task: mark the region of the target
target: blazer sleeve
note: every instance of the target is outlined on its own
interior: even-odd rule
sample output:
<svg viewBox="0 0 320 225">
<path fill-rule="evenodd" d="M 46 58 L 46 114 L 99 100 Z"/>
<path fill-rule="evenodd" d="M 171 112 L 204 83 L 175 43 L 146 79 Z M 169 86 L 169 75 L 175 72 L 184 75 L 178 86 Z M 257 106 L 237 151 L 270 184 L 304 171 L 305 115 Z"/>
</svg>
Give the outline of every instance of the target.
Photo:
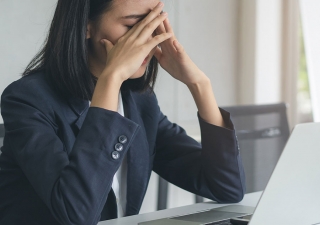
<svg viewBox="0 0 320 225">
<path fill-rule="evenodd" d="M 49 209 L 58 222 L 62 224 L 79 225 L 97 224 L 112 184 L 113 177 L 120 165 L 139 127 L 137 124 L 123 117 L 117 113 L 99 108 L 90 108 L 70 154 L 66 153 L 63 142 L 57 134 L 59 130 L 59 121 L 55 121 L 55 113 L 40 93 L 24 90 L 27 88 L 15 85 L 15 88 L 7 88 L 2 95 L 2 111 L 6 132 L 6 144 L 14 161 L 19 166 L 34 189 Z M 120 135 L 126 135 L 128 140 L 120 154 L 120 158 L 116 160 L 111 156 Z"/>
<path fill-rule="evenodd" d="M 171 122 L 160 111 L 159 127 L 156 144 L 156 152 L 153 170 L 165 179 L 181 188 L 196 194 L 221 203 L 233 203 L 241 201 L 245 193 L 245 177 L 234 127 L 230 118 L 230 114 L 222 109 L 219 109 L 228 128 L 223 128 L 210 124 L 205 121 L 198 115 L 200 125 L 202 145 L 187 135 L 183 128 Z"/>
</svg>

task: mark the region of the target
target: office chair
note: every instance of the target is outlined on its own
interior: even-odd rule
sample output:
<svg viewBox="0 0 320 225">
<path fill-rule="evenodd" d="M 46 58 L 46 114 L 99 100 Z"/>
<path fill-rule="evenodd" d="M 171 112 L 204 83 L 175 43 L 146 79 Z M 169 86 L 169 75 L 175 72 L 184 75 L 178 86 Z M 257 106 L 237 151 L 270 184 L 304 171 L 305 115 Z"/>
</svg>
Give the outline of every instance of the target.
<svg viewBox="0 0 320 225">
<path fill-rule="evenodd" d="M 0 124 L 0 155 L 1 153 L 1 148 L 3 145 L 4 134 L 5 134 L 4 124 Z M 0 110 L 1 108 L 1 101 L 0 103 Z M 1 109 L 0 111 L 1 113 Z"/>
<path fill-rule="evenodd" d="M 159 176 L 158 177 L 158 189 L 157 206 L 157 210 L 160 210 L 167 209 L 168 190 L 168 182 L 164 179 Z"/>
<path fill-rule="evenodd" d="M 264 190 L 274 168 L 290 135 L 286 112 L 286 106 L 283 102 L 278 104 L 264 105 L 232 106 L 233 107 L 223 107 L 226 111 L 230 112 L 236 131 L 237 138 L 239 143 L 241 155 L 246 176 L 246 181 L 247 193 Z M 168 183 L 159 176 L 158 202 L 157 209 L 159 210 L 168 208 L 167 207 Z M 203 202 L 203 197 L 195 195 L 195 203 Z"/>
<path fill-rule="evenodd" d="M 4 128 L 4 124 L 0 124 L 0 150 L 3 144 L 3 140 L 5 131 Z"/>
<path fill-rule="evenodd" d="M 278 104 L 264 105 L 232 106 L 233 107 L 223 107 L 226 111 L 230 112 L 236 131 L 237 136 L 246 177 L 246 183 L 247 193 L 264 190 L 271 175 L 285 146 L 290 134 L 286 111 L 286 106 L 283 102 Z"/>
</svg>

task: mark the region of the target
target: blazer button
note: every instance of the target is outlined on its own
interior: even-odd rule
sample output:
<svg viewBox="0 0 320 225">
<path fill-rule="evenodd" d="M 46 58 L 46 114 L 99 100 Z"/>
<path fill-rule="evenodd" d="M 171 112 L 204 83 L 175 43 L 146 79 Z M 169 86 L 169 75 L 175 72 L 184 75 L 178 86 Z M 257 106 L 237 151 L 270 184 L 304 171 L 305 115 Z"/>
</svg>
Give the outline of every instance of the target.
<svg viewBox="0 0 320 225">
<path fill-rule="evenodd" d="M 119 142 L 122 144 L 125 144 L 127 141 L 127 137 L 125 135 L 121 135 L 119 138 Z"/>
<path fill-rule="evenodd" d="M 113 152 L 112 153 L 112 158 L 116 160 L 119 159 L 120 155 L 119 152 L 115 151 Z"/>
<path fill-rule="evenodd" d="M 118 142 L 115 146 L 115 150 L 119 152 L 123 150 L 123 145 L 119 143 Z"/>
</svg>

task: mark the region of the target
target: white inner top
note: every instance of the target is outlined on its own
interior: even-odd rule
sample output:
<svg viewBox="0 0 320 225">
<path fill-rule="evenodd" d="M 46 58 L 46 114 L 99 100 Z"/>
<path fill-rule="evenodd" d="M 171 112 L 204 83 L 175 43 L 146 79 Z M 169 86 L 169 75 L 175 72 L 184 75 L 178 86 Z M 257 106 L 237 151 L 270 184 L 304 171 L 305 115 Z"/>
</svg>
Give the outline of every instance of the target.
<svg viewBox="0 0 320 225">
<path fill-rule="evenodd" d="M 126 205 L 127 184 L 127 156 L 125 155 L 121 165 L 115 175 L 113 179 L 112 188 L 115 194 L 117 201 L 118 217 L 122 217 L 125 215 Z M 124 116 L 124 112 L 122 99 L 121 92 L 119 93 L 118 106 L 118 113 L 123 116 Z"/>
</svg>

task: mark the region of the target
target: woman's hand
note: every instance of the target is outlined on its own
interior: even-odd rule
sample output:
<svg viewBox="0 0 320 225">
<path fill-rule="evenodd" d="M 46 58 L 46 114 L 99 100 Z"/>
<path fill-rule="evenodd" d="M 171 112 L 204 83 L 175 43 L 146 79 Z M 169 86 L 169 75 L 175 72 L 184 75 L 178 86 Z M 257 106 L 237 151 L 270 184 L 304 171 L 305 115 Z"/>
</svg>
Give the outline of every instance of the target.
<svg viewBox="0 0 320 225">
<path fill-rule="evenodd" d="M 94 91 L 91 103 L 91 107 L 98 107 L 113 111 L 117 111 L 118 103 L 118 97 L 121 85 L 124 81 L 128 79 L 138 71 L 145 59 L 156 46 L 174 35 L 168 32 L 153 36 L 154 32 L 165 19 L 168 14 L 161 14 L 163 7 L 163 3 L 160 2 L 143 20 L 138 23 L 123 36 L 119 39 L 114 46 L 109 40 L 103 39 L 102 42 L 103 42 L 107 52 L 107 59 L 105 68 L 99 77 Z"/>
<path fill-rule="evenodd" d="M 198 109 L 199 115 L 207 122 L 219 126 L 225 126 L 224 122 L 215 99 L 212 89 L 210 80 L 195 64 L 190 58 L 184 50 L 180 43 L 176 39 L 175 36 L 173 36 L 160 44 L 161 48 L 157 48 L 155 55 L 159 62 L 162 67 L 173 77 L 187 85 L 194 99 Z M 157 29 L 156 31 L 158 35 L 166 33 L 174 33 L 168 19 L 166 19 Z"/>
<path fill-rule="evenodd" d="M 153 35 L 155 31 L 160 24 L 166 19 L 167 15 L 166 13 L 161 14 L 163 7 L 163 3 L 160 2 L 144 19 L 134 26 L 134 27 L 118 40 L 118 41 L 114 46 L 109 40 L 103 39 L 102 41 L 105 45 L 107 53 L 107 60 L 105 69 L 102 74 L 108 75 L 112 74 L 116 74 L 117 77 L 121 79 L 121 82 L 125 81 L 137 71 L 141 66 L 144 60 L 153 49 L 162 42 L 168 39 L 174 35 L 169 32 L 162 33 L 158 35 L 154 36 Z"/>
<path fill-rule="evenodd" d="M 176 79 L 182 82 L 188 86 L 201 83 L 208 81 L 208 79 L 204 73 L 200 70 L 190 58 L 184 50 L 182 46 L 177 40 L 174 35 L 170 38 L 160 44 L 160 48 L 157 48 L 155 55 L 159 62 L 162 68 L 164 69 L 172 76 Z M 166 33 L 174 34 L 174 33 L 168 19 L 165 19 L 163 23 L 158 27 L 156 31 L 158 35 L 162 35 Z"/>
</svg>

